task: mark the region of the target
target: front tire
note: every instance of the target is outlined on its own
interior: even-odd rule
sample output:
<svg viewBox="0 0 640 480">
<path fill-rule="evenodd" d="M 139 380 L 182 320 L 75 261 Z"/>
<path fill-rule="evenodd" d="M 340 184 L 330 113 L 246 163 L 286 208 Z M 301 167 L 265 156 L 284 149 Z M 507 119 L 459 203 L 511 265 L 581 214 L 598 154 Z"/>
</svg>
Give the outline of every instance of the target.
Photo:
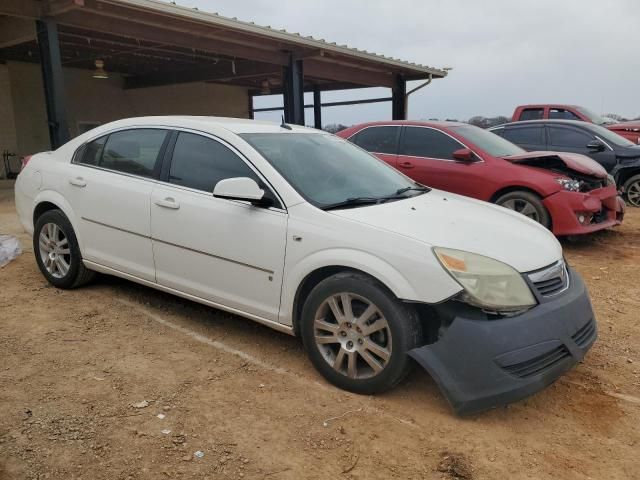
<svg viewBox="0 0 640 480">
<path fill-rule="evenodd" d="M 630 177 L 624 184 L 624 189 L 628 202 L 632 205 L 636 207 L 640 207 L 640 174 Z"/>
<path fill-rule="evenodd" d="M 414 309 L 402 303 L 375 280 L 357 272 L 344 272 L 332 276 L 320 282 L 310 293 L 303 306 L 300 331 L 305 348 L 315 368 L 330 382 L 343 389 L 360 394 L 373 394 L 391 389 L 405 377 L 412 362 L 406 353 L 419 345 L 422 335 L 421 325 Z"/>
<path fill-rule="evenodd" d="M 521 190 L 510 192 L 499 197 L 494 203 L 522 214 L 541 224 L 549 230 L 551 226 L 551 221 L 549 213 L 542 203 L 540 197 L 533 193 Z"/>
<path fill-rule="evenodd" d="M 58 288 L 69 289 L 78 287 L 90 281 L 95 273 L 84 266 L 78 242 L 71 224 L 66 216 L 59 210 L 50 210 L 41 215 L 37 220 L 34 227 L 33 246 L 37 264 L 47 281 Z"/>
</svg>

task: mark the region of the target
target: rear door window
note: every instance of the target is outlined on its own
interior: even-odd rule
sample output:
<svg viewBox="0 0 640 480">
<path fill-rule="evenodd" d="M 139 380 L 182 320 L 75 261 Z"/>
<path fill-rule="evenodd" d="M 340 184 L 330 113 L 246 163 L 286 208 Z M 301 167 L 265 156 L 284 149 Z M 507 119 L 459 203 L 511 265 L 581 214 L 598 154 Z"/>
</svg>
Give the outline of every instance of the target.
<svg viewBox="0 0 640 480">
<path fill-rule="evenodd" d="M 544 138 L 544 125 L 535 125 L 537 126 L 515 127 L 505 128 L 502 136 L 506 139 L 518 145 L 526 144 L 527 145 L 542 145 L 545 143 Z"/>
<path fill-rule="evenodd" d="M 103 148 L 101 157 L 98 166 L 103 168 L 144 177 L 153 177 L 158 165 L 159 155 L 168 133 L 165 129 L 133 129 L 113 133 L 109 135 Z"/>
<path fill-rule="evenodd" d="M 544 108 L 528 108 L 522 110 L 519 120 L 523 121 L 528 120 L 535 120 L 542 119 L 544 114 Z"/>
<path fill-rule="evenodd" d="M 401 155 L 450 160 L 454 160 L 453 156 L 453 152 L 464 147 L 461 143 L 444 133 L 433 128 L 415 127 L 406 126 L 404 132 L 400 152 Z"/>
<path fill-rule="evenodd" d="M 556 108 L 551 108 L 549 111 L 549 119 L 553 119 L 576 120 L 581 120 L 581 118 L 576 115 L 569 110 Z"/>
<path fill-rule="evenodd" d="M 349 140 L 364 149 L 372 153 L 393 154 L 397 153 L 397 144 L 400 127 L 394 126 L 379 126 L 375 127 L 368 127 L 362 130 Z"/>
</svg>

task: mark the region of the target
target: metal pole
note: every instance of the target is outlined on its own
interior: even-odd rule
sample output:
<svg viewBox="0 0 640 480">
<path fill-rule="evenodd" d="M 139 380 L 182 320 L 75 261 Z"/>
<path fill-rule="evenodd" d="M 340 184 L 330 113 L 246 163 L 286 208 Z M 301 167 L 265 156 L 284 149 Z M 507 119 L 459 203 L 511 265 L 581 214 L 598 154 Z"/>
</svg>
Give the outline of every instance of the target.
<svg viewBox="0 0 640 480">
<path fill-rule="evenodd" d="M 301 125 L 305 125 L 304 108 L 304 93 L 303 70 L 303 64 L 302 60 L 294 60 L 292 55 L 288 66 L 284 68 L 283 82 L 284 110 L 285 122 Z"/>
<path fill-rule="evenodd" d="M 322 121 L 321 108 L 322 108 L 320 87 L 318 85 L 314 85 L 313 94 L 314 128 L 318 129 L 322 129 Z"/>
<path fill-rule="evenodd" d="M 48 121 L 51 148 L 55 149 L 67 142 L 70 138 L 66 114 L 66 102 L 60 49 L 57 26 L 54 20 L 49 17 L 36 21 L 37 38 L 40 54 Z"/>
<path fill-rule="evenodd" d="M 400 75 L 396 75 L 395 84 L 392 90 L 392 120 L 405 120 L 407 116 L 406 101 L 406 80 Z"/>
</svg>

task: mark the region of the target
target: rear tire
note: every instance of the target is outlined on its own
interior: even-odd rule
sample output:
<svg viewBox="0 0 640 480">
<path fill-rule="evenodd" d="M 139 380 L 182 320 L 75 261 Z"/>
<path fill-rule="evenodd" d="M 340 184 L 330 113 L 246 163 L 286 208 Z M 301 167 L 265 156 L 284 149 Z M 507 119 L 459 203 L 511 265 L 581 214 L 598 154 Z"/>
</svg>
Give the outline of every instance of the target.
<svg viewBox="0 0 640 480">
<path fill-rule="evenodd" d="M 627 180 L 624 184 L 624 189 L 627 200 L 630 204 L 636 207 L 640 207 L 640 174 L 633 176 Z"/>
<path fill-rule="evenodd" d="M 422 338 L 421 325 L 416 311 L 396 298 L 376 280 L 357 272 L 341 272 L 321 281 L 310 293 L 303 306 L 300 330 L 303 343 L 313 365 L 328 381 L 345 390 L 361 394 L 373 394 L 391 389 L 405 377 L 412 363 L 407 353 L 419 345 Z"/>
<path fill-rule="evenodd" d="M 47 211 L 38 218 L 34 226 L 33 247 L 37 263 L 40 270 L 49 283 L 59 288 L 66 289 L 76 288 L 87 283 L 93 279 L 95 273 L 84 266 L 78 242 L 71 224 L 62 211 L 56 209 Z"/>
<path fill-rule="evenodd" d="M 549 213 L 542 203 L 539 196 L 531 192 L 520 190 L 516 190 L 500 196 L 494 203 L 498 205 L 513 210 L 526 216 L 539 223 L 549 230 L 551 226 L 551 221 Z"/>
</svg>

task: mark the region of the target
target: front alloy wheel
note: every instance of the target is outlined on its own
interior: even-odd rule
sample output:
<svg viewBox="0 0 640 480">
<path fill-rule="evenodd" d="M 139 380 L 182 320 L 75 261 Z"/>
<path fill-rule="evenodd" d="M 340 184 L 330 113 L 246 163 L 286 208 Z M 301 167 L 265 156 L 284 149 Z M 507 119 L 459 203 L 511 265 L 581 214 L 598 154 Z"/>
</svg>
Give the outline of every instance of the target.
<svg viewBox="0 0 640 480">
<path fill-rule="evenodd" d="M 625 181 L 624 189 L 626 193 L 627 199 L 629 203 L 636 207 L 640 207 L 640 175 L 635 175 L 626 182 Z"/>
<path fill-rule="evenodd" d="M 392 338 L 388 322 L 375 304 L 363 297 L 350 293 L 342 292 L 325 299 L 316 312 L 314 323 L 316 344 L 326 362 L 336 371 L 352 379 L 372 377 L 383 371 L 391 356 Z"/>
<path fill-rule="evenodd" d="M 399 300 L 385 287 L 373 278 L 357 271 L 344 271 L 324 279 L 313 288 L 305 300 L 300 321 L 300 334 L 310 359 L 318 371 L 329 381 L 340 388 L 357 393 L 372 394 L 390 389 L 404 378 L 411 364 L 407 353 L 422 342 L 422 329 L 416 308 Z"/>
</svg>

